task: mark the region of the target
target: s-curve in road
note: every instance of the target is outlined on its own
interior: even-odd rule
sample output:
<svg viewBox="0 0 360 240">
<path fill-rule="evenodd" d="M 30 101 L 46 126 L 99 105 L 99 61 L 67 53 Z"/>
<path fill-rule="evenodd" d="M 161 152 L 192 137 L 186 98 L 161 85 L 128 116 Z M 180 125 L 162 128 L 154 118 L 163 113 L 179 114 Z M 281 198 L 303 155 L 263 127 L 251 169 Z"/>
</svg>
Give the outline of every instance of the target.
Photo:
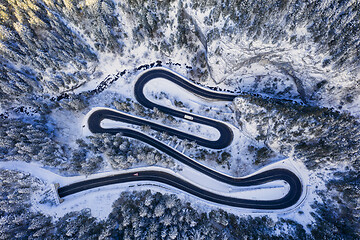
<svg viewBox="0 0 360 240">
<path fill-rule="evenodd" d="M 86 190 L 111 184 L 141 181 L 154 181 L 164 183 L 182 190 L 188 193 L 206 200 L 217 203 L 235 207 L 257 209 L 283 209 L 288 208 L 296 204 L 302 196 L 303 187 L 301 182 L 297 175 L 286 169 L 281 168 L 264 171 L 257 174 L 241 178 L 235 178 L 214 170 L 192 159 L 173 148 L 151 137 L 136 130 L 125 128 L 101 128 L 101 120 L 108 119 L 125 122 L 137 125 L 148 125 L 154 130 L 167 132 L 182 139 L 187 139 L 191 141 L 195 141 L 200 145 L 216 149 L 221 149 L 231 144 L 233 137 L 231 129 L 225 124 L 221 122 L 196 115 L 183 112 L 156 104 L 148 100 L 143 93 L 144 85 L 154 78 L 163 78 L 173 82 L 185 89 L 195 94 L 209 99 L 223 101 L 232 101 L 236 96 L 232 94 L 215 92 L 202 87 L 197 86 L 186 79 L 164 68 L 156 68 L 145 72 L 138 79 L 135 85 L 135 95 L 137 100 L 146 107 L 151 108 L 155 107 L 164 112 L 171 115 L 214 127 L 219 130 L 220 136 L 218 140 L 214 141 L 205 139 L 156 123 L 111 109 L 97 109 L 90 114 L 88 118 L 88 127 L 92 133 L 108 133 L 115 134 L 120 133 L 124 136 L 140 140 L 150 145 L 198 171 L 217 180 L 235 186 L 242 187 L 254 186 L 278 180 L 282 180 L 288 183 L 290 187 L 289 191 L 284 197 L 274 200 L 258 200 L 242 199 L 219 195 L 205 189 L 196 186 L 184 180 L 166 172 L 158 171 L 139 171 L 131 173 L 122 174 L 79 182 L 62 187 L 58 189 L 59 196 L 63 197 Z"/>
<path fill-rule="evenodd" d="M 191 135 L 177 135 L 180 139 L 191 138 L 191 140 L 195 141 L 202 146 L 215 149 L 221 149 L 230 145 L 233 139 L 233 133 L 229 126 L 222 122 L 200 116 L 186 112 L 180 111 L 157 104 L 148 100 L 144 94 L 144 86 L 150 81 L 157 78 L 162 78 L 172 82 L 192 93 L 204 98 L 219 101 L 226 101 L 231 102 L 236 98 L 236 94 L 223 93 L 214 91 L 198 86 L 186 79 L 166 69 L 160 68 L 156 68 L 145 72 L 138 79 L 135 84 L 134 91 L 137 101 L 144 106 L 151 109 L 156 108 L 163 112 L 176 117 L 186 119 L 201 124 L 207 125 L 216 128 L 220 133 L 219 139 L 215 141 L 210 141 Z"/>
</svg>

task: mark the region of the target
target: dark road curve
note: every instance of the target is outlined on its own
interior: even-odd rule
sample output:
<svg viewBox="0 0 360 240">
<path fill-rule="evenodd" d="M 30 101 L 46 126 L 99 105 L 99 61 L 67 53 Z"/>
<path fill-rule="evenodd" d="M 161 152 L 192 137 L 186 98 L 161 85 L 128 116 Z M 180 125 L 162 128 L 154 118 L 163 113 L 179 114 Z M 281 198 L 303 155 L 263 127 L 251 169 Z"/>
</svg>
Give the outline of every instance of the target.
<svg viewBox="0 0 360 240">
<path fill-rule="evenodd" d="M 144 93 L 144 86 L 150 81 L 156 78 L 161 78 L 166 79 L 174 83 L 188 91 L 199 96 L 209 99 L 219 101 L 225 101 L 232 102 L 236 97 L 236 95 L 227 93 L 212 91 L 208 89 L 200 87 L 169 71 L 155 68 L 142 74 L 135 83 L 134 92 L 137 101 L 144 106 L 151 109 L 156 108 L 165 113 L 180 118 L 184 118 L 186 114 L 194 119 L 190 121 L 206 125 L 216 128 L 220 132 L 220 136 L 218 140 L 214 141 L 207 140 L 196 136 L 180 132 L 175 134 L 181 139 L 190 139 L 200 145 L 206 147 L 214 149 L 221 149 L 230 145 L 233 139 L 233 133 L 229 126 L 219 121 L 214 120 L 189 113 L 186 113 L 154 103 L 147 99 Z M 171 136 L 172 131 L 168 132 Z"/>
<path fill-rule="evenodd" d="M 138 176 L 127 174 L 119 174 L 114 176 L 83 181 L 59 188 L 58 191 L 60 197 L 64 197 L 74 193 L 97 187 L 118 183 L 138 181 L 155 181 L 164 183 L 180 189 L 199 197 L 210 201 L 236 207 L 258 209 L 282 209 L 287 208 L 297 203 L 302 194 L 302 184 L 299 178 L 295 174 L 288 170 L 279 168 L 266 171 L 244 178 L 234 178 L 211 169 L 197 162 L 165 144 L 149 136 L 134 130 L 124 128 L 104 129 L 99 125 L 104 118 L 141 125 L 148 124 L 149 121 L 133 117 L 111 109 L 101 109 L 93 112 L 88 119 L 88 125 L 91 132 L 96 133 L 120 133 L 124 136 L 140 140 L 150 145 L 171 156 L 194 169 L 222 182 L 235 186 L 251 186 L 258 185 L 277 180 L 283 180 L 289 184 L 290 189 L 284 197 L 274 200 L 254 200 L 234 198 L 218 195 L 195 186 L 168 173 L 157 171 L 140 171 Z M 153 78 L 164 77 L 168 79 L 169 74 L 181 81 L 186 82 L 176 75 L 164 70 L 156 69 L 147 72 L 140 76 L 138 81 L 142 79 L 142 83 L 145 84 Z M 164 126 L 153 123 L 152 128 L 161 131 L 165 131 Z M 224 94 L 219 95 L 220 100 L 225 100 L 231 96 Z M 152 75 L 153 71 L 168 73 L 164 75 Z M 143 87 L 134 85 L 137 91 L 142 91 Z M 194 135 L 188 135 L 186 139 L 194 140 Z M 212 99 L 216 99 L 217 95 L 211 91 Z M 203 93 L 195 93 L 210 98 L 210 97 Z M 163 108 L 162 111 L 168 113 L 167 108 Z M 210 119 L 204 118 L 205 123 Z M 191 86 L 191 88 L 196 88 L 196 86 Z"/>
<path fill-rule="evenodd" d="M 290 207 L 297 201 L 296 196 L 288 195 L 283 198 L 272 200 L 256 200 L 242 199 L 220 195 L 212 192 L 207 191 L 179 178 L 176 177 L 168 173 L 160 171 L 138 171 L 134 176 L 135 172 L 115 175 L 111 176 L 88 180 L 71 184 L 58 189 L 59 197 L 62 198 L 67 196 L 73 194 L 90 189 L 107 185 L 143 181 L 151 181 L 160 182 L 169 185 L 193 195 L 212 202 L 229 206 L 243 208 L 265 210 L 275 210 Z M 278 171 L 279 169 L 259 173 L 256 177 L 257 179 L 251 177 L 241 180 L 241 184 L 244 186 L 252 186 L 255 182 L 265 181 L 271 176 L 275 176 L 282 174 L 286 174 L 286 172 Z M 288 170 L 282 169 L 286 171 Z"/>
</svg>

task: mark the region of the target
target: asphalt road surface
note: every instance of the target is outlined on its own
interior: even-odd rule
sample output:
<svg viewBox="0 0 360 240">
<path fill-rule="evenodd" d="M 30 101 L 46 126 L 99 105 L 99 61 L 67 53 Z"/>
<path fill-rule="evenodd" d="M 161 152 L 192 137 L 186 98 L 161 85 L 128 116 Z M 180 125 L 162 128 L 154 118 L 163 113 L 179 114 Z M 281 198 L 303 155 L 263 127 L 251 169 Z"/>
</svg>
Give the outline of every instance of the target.
<svg viewBox="0 0 360 240">
<path fill-rule="evenodd" d="M 215 194 L 165 172 L 157 171 L 142 171 L 83 181 L 65 186 L 58 189 L 59 196 L 62 198 L 75 193 L 94 188 L 111 184 L 141 181 L 154 181 L 167 184 L 209 201 L 217 203 L 236 207 L 256 209 L 282 209 L 287 208 L 297 203 L 301 196 L 303 188 L 300 180 L 295 174 L 288 170 L 279 168 L 266 171 L 260 173 L 249 177 L 241 178 L 234 178 L 211 169 L 184 155 L 178 151 L 155 139 L 138 131 L 125 128 L 102 128 L 100 124 L 102 120 L 108 119 L 125 122 L 137 125 L 148 125 L 153 129 L 159 131 L 167 132 L 180 138 L 196 142 L 200 145 L 216 149 L 221 149 L 231 144 L 233 137 L 231 129 L 225 124 L 218 121 L 179 111 L 156 104 L 148 100 L 143 93 L 144 85 L 154 78 L 164 78 L 177 84 L 187 90 L 195 94 L 209 99 L 221 101 L 232 101 L 236 96 L 231 94 L 212 91 L 198 86 L 168 71 L 156 68 L 141 75 L 135 85 L 135 95 L 137 100 L 144 106 L 152 109 L 155 107 L 164 112 L 172 115 L 176 117 L 183 118 L 187 115 L 193 117 L 192 121 L 214 127 L 219 130 L 220 136 L 218 140 L 214 141 L 205 139 L 154 123 L 150 121 L 131 116 L 111 109 L 103 109 L 94 111 L 88 118 L 88 124 L 89 128 L 92 133 L 120 133 L 124 136 L 140 140 L 150 145 L 189 166 L 219 181 L 235 186 L 255 186 L 269 182 L 279 180 L 283 180 L 289 184 L 290 189 L 284 197 L 274 200 L 255 200 L 234 198 Z"/>
</svg>

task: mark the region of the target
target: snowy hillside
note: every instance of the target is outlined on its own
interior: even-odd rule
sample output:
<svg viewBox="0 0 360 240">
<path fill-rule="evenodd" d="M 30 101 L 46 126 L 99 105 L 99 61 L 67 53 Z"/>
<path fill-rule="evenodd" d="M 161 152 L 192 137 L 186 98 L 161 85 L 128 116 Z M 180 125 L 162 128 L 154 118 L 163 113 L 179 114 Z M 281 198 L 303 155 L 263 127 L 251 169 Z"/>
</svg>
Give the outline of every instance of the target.
<svg viewBox="0 0 360 240">
<path fill-rule="evenodd" d="M 271 238 L 286 239 L 358 239 L 360 232 L 359 150 L 360 138 L 360 1 L 319 1 L 273 0 L 269 1 L 141 0 L 2 0 L 0 4 L 0 192 L 0 239 L 68 239 L 259 239 Z M 136 101 L 133 90 L 136 79 L 145 70 L 157 66 L 168 68 L 206 88 L 236 93 L 238 97 L 232 103 L 209 101 L 184 90 L 174 84 L 157 79 L 146 87 L 146 95 L 155 103 L 228 123 L 234 134 L 234 140 L 230 146 L 220 150 L 211 149 L 141 126 L 122 123 L 104 122 L 110 126 L 117 125 L 138 130 L 217 171 L 234 176 L 244 176 L 270 165 L 284 162 L 298 171 L 306 185 L 306 199 L 292 210 L 287 212 L 266 212 L 246 211 L 208 203 L 183 192 L 155 184 L 113 186 L 68 199 L 57 206 L 53 183 L 65 184 L 97 176 L 103 176 L 134 168 L 159 167 L 193 180 L 202 179 L 185 165 L 147 144 L 119 135 L 91 134 L 86 127 L 86 116 L 94 107 L 107 107 L 206 138 L 217 138 L 219 133 L 212 128 L 143 107 Z M 205 183 L 214 188 L 228 188 L 210 181 Z M 254 197 L 262 194 L 255 190 Z"/>
</svg>

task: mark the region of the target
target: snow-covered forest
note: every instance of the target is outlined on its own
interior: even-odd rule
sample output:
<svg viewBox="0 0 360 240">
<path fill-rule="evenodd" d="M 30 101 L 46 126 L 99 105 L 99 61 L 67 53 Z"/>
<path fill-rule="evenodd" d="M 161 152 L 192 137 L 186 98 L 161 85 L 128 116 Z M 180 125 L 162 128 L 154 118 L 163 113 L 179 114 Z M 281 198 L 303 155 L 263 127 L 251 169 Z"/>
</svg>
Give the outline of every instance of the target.
<svg viewBox="0 0 360 240">
<path fill-rule="evenodd" d="M 1 0 L 0 6 L 0 239 L 244 239 L 360 239 L 359 145 L 360 141 L 360 4 L 358 0 L 326 1 L 272 0 L 268 1 L 206 0 L 154 0 L 150 1 L 136 0 Z M 165 66 L 181 74 L 197 84 L 216 90 L 226 90 L 239 94 L 234 102 L 225 104 L 173 95 L 177 90 L 151 93 L 154 100 L 167 103 L 172 107 L 230 123 L 238 130 L 233 146 L 217 151 L 199 146 L 195 143 L 169 136 L 166 132 L 154 132 L 147 126 L 130 126 L 155 138 L 210 167 L 235 176 L 243 176 L 280 159 L 288 158 L 303 169 L 308 178 L 309 195 L 305 203 L 290 214 L 246 213 L 226 211 L 217 206 L 208 206 L 196 198 L 184 198 L 170 193 L 158 193 L 149 187 L 151 191 L 126 191 L 118 194 L 112 205 L 111 213 L 97 219 L 91 212 L 96 206 L 86 207 L 80 211 L 68 211 L 57 217 L 40 209 L 40 204 L 56 209 L 57 204 L 33 201 L 34 196 L 56 182 L 44 182 L 35 172 L 5 169 L 5 163 L 24 162 L 40 166 L 62 177 L 88 176 L 145 166 L 158 166 L 181 172 L 183 165 L 167 155 L 139 141 L 117 135 L 85 133 L 83 118 L 93 107 L 108 107 L 150 120 L 197 134 L 212 134 L 205 129 L 159 111 L 147 109 L 137 103 L 132 91 L 136 77 L 146 69 L 156 66 Z"/>
</svg>

